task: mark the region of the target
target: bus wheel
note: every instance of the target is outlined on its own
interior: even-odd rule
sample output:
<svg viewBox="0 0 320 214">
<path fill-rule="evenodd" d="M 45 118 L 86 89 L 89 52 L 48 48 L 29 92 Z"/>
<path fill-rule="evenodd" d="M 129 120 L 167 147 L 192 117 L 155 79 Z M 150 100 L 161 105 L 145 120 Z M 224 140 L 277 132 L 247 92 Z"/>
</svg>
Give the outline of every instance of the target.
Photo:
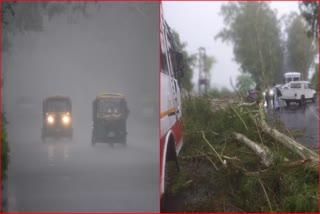
<svg viewBox="0 0 320 214">
<path fill-rule="evenodd" d="M 173 142 L 169 147 L 167 153 L 166 157 L 165 170 L 165 176 L 164 180 L 165 186 L 165 191 L 162 197 L 161 202 L 161 212 L 172 212 L 171 207 L 172 207 L 170 198 L 174 196 L 171 195 L 171 188 L 179 172 L 179 165 L 177 156 L 175 150 Z"/>
</svg>

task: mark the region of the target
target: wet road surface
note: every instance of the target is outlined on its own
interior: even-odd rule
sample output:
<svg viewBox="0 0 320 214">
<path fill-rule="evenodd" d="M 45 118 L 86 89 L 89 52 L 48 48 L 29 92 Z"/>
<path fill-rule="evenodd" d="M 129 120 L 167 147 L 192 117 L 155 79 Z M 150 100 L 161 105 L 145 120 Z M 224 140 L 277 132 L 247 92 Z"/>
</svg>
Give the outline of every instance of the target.
<svg viewBox="0 0 320 214">
<path fill-rule="evenodd" d="M 299 104 L 291 103 L 289 107 L 286 106 L 284 102 L 281 102 L 281 106 L 280 111 L 276 112 L 277 111 L 268 111 L 268 117 L 279 117 L 285 124 L 287 128 L 291 129 L 295 129 L 299 130 L 303 132 L 303 136 L 296 139 L 304 144 L 313 148 L 318 148 L 318 122 L 319 118 L 318 113 L 318 102 L 314 103 L 310 101 L 306 101 L 308 102 L 304 105 L 300 106 Z"/>
<path fill-rule="evenodd" d="M 90 124 L 87 125 L 87 131 L 79 132 L 75 126 L 75 138 L 72 142 L 64 141 L 58 142 L 50 141 L 42 144 L 40 137 L 40 126 L 35 113 L 20 114 L 20 122 L 11 120 L 10 130 L 15 130 L 10 133 L 11 153 L 11 162 L 9 167 L 8 190 L 9 212 L 114 212 L 118 211 L 127 212 L 131 211 L 144 212 L 158 212 L 159 208 L 158 185 L 158 138 L 158 130 L 154 128 L 148 128 L 148 124 L 141 121 L 128 119 L 128 139 L 126 148 L 116 144 L 113 149 L 107 144 L 97 144 L 92 148 L 90 144 Z M 85 130 L 85 127 L 78 127 L 81 131 Z"/>
</svg>

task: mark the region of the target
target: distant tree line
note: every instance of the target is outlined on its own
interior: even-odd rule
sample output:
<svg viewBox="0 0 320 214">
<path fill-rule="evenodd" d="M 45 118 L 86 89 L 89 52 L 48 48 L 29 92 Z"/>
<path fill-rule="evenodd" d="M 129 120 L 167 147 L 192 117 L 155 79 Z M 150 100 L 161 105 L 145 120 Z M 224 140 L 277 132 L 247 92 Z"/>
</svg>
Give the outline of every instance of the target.
<svg viewBox="0 0 320 214">
<path fill-rule="evenodd" d="M 225 26 L 214 38 L 220 39 L 224 42 L 231 42 L 233 45 L 233 49 L 235 60 L 240 66 L 241 75 L 237 79 L 237 88 L 244 91 L 257 84 L 263 87 L 270 86 L 274 83 L 282 83 L 283 79 L 283 75 L 285 71 L 293 71 L 302 72 L 302 79 L 307 79 L 309 70 L 314 63 L 315 56 L 318 52 L 317 46 L 318 38 L 318 2 L 304 2 L 299 2 L 300 14 L 296 13 L 292 13 L 277 19 L 277 11 L 272 9 L 269 2 L 232 2 L 224 4 L 221 8 L 221 14 L 224 20 Z M 184 82 L 191 82 L 192 69 L 185 78 Z M 186 43 L 182 48 L 186 55 L 188 54 L 185 49 Z M 189 65 L 194 64 L 193 60 Z M 317 75 L 317 68 L 314 75 Z M 281 27 L 284 27 L 284 32 Z"/>
</svg>

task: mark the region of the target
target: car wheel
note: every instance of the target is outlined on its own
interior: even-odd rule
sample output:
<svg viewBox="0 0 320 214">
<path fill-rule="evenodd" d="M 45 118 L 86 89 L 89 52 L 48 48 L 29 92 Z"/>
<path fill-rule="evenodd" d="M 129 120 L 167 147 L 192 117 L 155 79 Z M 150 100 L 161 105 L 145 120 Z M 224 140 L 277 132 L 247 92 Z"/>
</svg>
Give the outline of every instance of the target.
<svg viewBox="0 0 320 214">
<path fill-rule="evenodd" d="M 305 103 L 305 96 L 303 94 L 301 97 L 300 105 L 304 105 Z"/>
<path fill-rule="evenodd" d="M 290 101 L 288 101 L 286 100 L 285 102 L 288 107 L 290 106 Z"/>
<path fill-rule="evenodd" d="M 312 98 L 312 102 L 314 102 L 315 104 L 316 100 L 316 94 L 314 94 Z"/>
</svg>

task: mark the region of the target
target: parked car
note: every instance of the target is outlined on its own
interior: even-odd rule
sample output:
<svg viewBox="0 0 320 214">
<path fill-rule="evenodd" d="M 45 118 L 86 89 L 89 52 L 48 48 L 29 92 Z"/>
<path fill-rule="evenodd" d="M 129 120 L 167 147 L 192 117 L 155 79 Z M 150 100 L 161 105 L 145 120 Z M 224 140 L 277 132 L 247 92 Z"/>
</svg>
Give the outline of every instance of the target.
<svg viewBox="0 0 320 214">
<path fill-rule="evenodd" d="M 284 73 L 283 83 L 286 84 L 293 81 L 301 81 L 301 73 L 299 72 L 288 72 Z"/>
<path fill-rule="evenodd" d="M 308 81 L 293 81 L 283 85 L 283 86 L 281 90 L 282 94 L 282 95 L 281 99 L 285 101 L 287 106 L 289 106 L 291 102 L 299 103 L 300 105 L 305 103 L 308 100 L 312 100 L 310 101 L 315 102 L 317 97 L 317 92 L 310 87 L 310 82 Z"/>
</svg>

